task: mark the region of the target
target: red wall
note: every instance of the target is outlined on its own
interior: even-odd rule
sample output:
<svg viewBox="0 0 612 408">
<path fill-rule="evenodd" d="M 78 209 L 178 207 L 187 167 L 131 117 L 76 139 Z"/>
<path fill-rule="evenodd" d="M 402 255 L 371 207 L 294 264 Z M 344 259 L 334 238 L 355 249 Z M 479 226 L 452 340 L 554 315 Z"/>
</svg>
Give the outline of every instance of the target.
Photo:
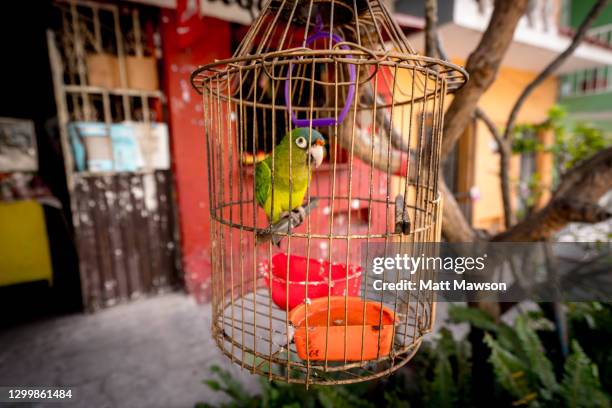
<svg viewBox="0 0 612 408">
<path fill-rule="evenodd" d="M 171 134 L 171 149 L 178 201 L 178 214 L 181 231 L 181 247 L 186 284 L 189 291 L 200 301 L 208 299 L 211 268 L 210 261 L 210 228 L 208 182 L 206 166 L 203 120 L 201 97 L 191 86 L 189 78 L 192 71 L 198 66 L 216 59 L 228 58 L 231 53 L 229 23 L 217 19 L 203 17 L 199 23 L 195 37 L 191 38 L 189 47 L 181 47 L 185 42 L 185 37 L 181 38 L 177 32 L 177 13 L 172 10 L 162 10 L 162 34 L 165 87 L 165 91 L 168 98 L 169 118 Z"/>
</svg>

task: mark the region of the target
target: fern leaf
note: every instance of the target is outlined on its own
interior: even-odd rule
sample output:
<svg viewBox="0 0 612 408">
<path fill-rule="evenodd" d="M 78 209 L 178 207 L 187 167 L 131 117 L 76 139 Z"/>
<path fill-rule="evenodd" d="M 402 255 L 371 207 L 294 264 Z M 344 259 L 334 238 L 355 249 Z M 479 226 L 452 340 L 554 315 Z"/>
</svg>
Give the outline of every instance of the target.
<svg viewBox="0 0 612 408">
<path fill-rule="evenodd" d="M 498 325 L 491 316 L 484 311 L 479 309 L 463 307 L 464 306 L 451 306 L 448 311 L 449 315 L 449 320 L 454 323 L 468 323 L 473 326 L 485 331 L 494 332 L 494 333 L 498 331 Z"/>
<path fill-rule="evenodd" d="M 220 391 L 221 389 L 221 385 L 216 381 L 211 379 L 209 380 L 204 380 L 203 383 L 207 385 L 211 390 L 216 391 Z"/>
<path fill-rule="evenodd" d="M 551 361 L 547 357 L 541 342 L 536 332 L 528 326 L 528 323 L 525 317 L 519 316 L 516 321 L 516 332 L 521 344 L 521 347 L 529 363 L 530 372 L 537 378 L 543 387 L 540 390 L 540 395 L 549 401 L 557 389 L 558 385 Z"/>
<path fill-rule="evenodd" d="M 460 306 L 451 306 L 449 309 L 449 321 L 453 323 L 468 323 L 470 325 L 486 332 L 495 333 L 498 341 L 505 349 L 514 349 L 519 346 L 519 342 L 514 329 L 510 326 L 502 322 L 496 322 L 489 314 L 482 310 Z"/>
<path fill-rule="evenodd" d="M 512 396 L 520 400 L 534 391 L 530 387 L 526 377 L 529 368 L 525 363 L 509 351 L 504 348 L 488 334 L 485 334 L 484 340 L 491 350 L 491 354 L 489 360 L 493 367 L 498 383 Z"/>
<path fill-rule="evenodd" d="M 561 385 L 561 395 L 565 402 L 565 406 L 572 408 L 610 407 L 610 399 L 602 390 L 597 367 L 591 361 L 581 348 L 577 341 L 572 341 L 572 353 L 566 361 L 564 368 L 564 376 Z"/>
<path fill-rule="evenodd" d="M 441 353 L 438 358 L 434 370 L 434 378 L 431 387 L 431 391 L 427 406 L 429 407 L 444 408 L 454 408 L 457 397 L 457 391 L 453 376 L 452 368 L 448 357 L 445 353 Z"/>
</svg>

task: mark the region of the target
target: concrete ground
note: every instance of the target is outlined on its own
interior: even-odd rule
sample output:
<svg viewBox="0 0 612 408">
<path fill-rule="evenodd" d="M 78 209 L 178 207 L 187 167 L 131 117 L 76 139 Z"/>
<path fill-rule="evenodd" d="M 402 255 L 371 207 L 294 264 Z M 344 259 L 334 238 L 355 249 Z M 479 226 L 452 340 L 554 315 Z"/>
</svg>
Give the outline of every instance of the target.
<svg viewBox="0 0 612 408">
<path fill-rule="evenodd" d="M 211 305 L 197 305 L 191 297 L 181 293 L 170 293 L 117 306 L 92 314 L 73 315 L 34 323 L 0 332 L 0 386 L 46 386 L 69 387 L 73 389 L 74 401 L 70 404 L 47 403 L 30 405 L 37 407 L 56 407 L 71 406 L 92 408 L 117 407 L 178 408 L 193 407 L 196 402 L 206 402 L 214 406 L 227 399 L 224 395 L 211 390 L 201 381 L 212 377 L 209 367 L 214 364 L 229 370 L 235 379 L 244 385 L 246 391 L 254 394 L 258 391 L 259 379 L 230 362 L 217 348 L 210 335 Z M 443 322 L 447 315 L 447 303 L 438 303 L 437 323 Z M 458 336 L 464 335 L 467 327 L 453 326 L 453 332 Z M 26 404 L 18 404 L 14 407 L 22 407 Z"/>
<path fill-rule="evenodd" d="M 106 407 L 151 408 L 193 407 L 198 400 L 215 406 L 224 399 L 223 395 L 212 391 L 202 384 L 202 379 L 211 378 L 209 367 L 216 364 L 228 369 L 252 393 L 257 392 L 258 378 L 242 371 L 220 353 L 210 336 L 210 305 L 197 306 L 192 298 L 180 293 L 172 293 L 117 306 L 91 315 L 74 315 L 31 324 L 0 333 L 0 386 L 57 386 L 73 388 L 75 401 L 72 406 L 101 408 Z M 54 403 L 34 405 L 56 407 L 66 405 Z"/>
</svg>

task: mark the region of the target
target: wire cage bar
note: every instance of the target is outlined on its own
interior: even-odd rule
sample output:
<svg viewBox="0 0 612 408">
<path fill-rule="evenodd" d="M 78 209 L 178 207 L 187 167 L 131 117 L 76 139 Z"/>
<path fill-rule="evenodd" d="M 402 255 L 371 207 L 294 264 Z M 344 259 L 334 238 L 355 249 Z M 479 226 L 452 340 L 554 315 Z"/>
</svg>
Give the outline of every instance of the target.
<svg viewBox="0 0 612 408">
<path fill-rule="evenodd" d="M 441 138 L 444 118 L 445 96 L 468 80 L 465 71 L 454 64 L 417 55 L 380 0 L 271 0 L 253 24 L 232 58 L 199 67 L 192 75 L 192 85 L 202 95 L 211 208 L 213 337 L 224 354 L 242 367 L 272 379 L 309 384 L 333 384 L 357 382 L 389 374 L 408 362 L 418 349 L 425 334 L 432 330 L 436 313 L 433 293 L 424 291 L 380 291 L 373 286 L 373 281 L 397 283 L 404 279 L 417 281 L 432 275 L 427 269 L 404 277 L 398 270 L 375 274 L 369 267 L 375 254 L 386 254 L 398 245 L 420 255 L 432 250 L 427 244 L 440 240 L 441 201 L 438 189 Z M 261 167 L 269 168 L 267 204 L 261 204 Z M 325 159 L 315 159 L 310 153 L 316 139 L 324 139 Z M 274 201 L 286 203 L 283 214 L 274 216 Z M 307 186 L 303 198 L 298 194 L 304 179 Z M 296 134 L 295 144 L 282 142 Z"/>
</svg>

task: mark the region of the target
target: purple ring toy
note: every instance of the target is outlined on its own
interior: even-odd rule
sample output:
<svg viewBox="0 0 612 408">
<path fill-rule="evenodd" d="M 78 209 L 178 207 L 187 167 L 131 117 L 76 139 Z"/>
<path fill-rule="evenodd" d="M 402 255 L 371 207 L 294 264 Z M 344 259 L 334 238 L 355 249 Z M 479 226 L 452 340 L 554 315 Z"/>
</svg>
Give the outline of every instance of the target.
<svg viewBox="0 0 612 408">
<path fill-rule="evenodd" d="M 344 106 L 337 118 L 330 117 L 311 119 L 298 119 L 295 113 L 292 111 L 291 98 L 289 94 L 290 82 L 289 78 L 285 81 L 284 92 L 285 102 L 290 113 L 294 126 L 299 127 L 324 127 L 339 124 L 343 121 L 347 114 L 354 96 L 355 90 L 356 71 L 355 67 L 352 63 L 349 67 L 349 77 L 351 84 L 349 86 L 347 95 Z M 318 31 L 307 39 L 305 44 L 308 45 L 319 39 L 331 37 L 329 32 Z M 331 34 L 332 43 L 338 43 L 344 40 L 336 34 Z M 293 67 L 291 63 L 289 65 L 289 72 L 293 73 Z M 348 50 L 349 46 L 343 45 L 340 49 Z M 346 58 L 353 58 L 349 54 Z"/>
</svg>

